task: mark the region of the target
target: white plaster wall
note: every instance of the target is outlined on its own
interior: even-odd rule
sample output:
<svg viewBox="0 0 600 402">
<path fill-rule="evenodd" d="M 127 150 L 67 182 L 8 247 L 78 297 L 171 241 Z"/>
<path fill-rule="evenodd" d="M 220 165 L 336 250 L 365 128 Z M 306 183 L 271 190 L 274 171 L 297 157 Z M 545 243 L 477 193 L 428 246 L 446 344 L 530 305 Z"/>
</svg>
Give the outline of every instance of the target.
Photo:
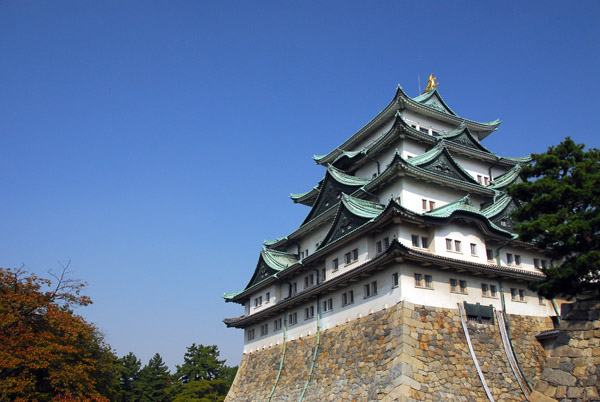
<svg viewBox="0 0 600 402">
<path fill-rule="evenodd" d="M 436 254 L 445 256 L 451 258 L 459 259 L 479 263 L 487 263 L 486 249 L 486 245 L 476 225 L 466 225 L 450 224 L 444 226 L 436 227 L 434 232 L 435 240 L 435 246 Z M 461 252 L 454 251 L 454 241 L 457 240 L 461 242 Z M 452 239 L 452 251 L 446 250 L 446 238 Z M 471 254 L 471 243 L 476 244 L 476 255 Z"/>
<path fill-rule="evenodd" d="M 269 286 L 261 288 L 260 290 L 251 294 L 249 303 L 249 307 L 246 308 L 247 315 L 251 315 L 263 310 L 271 306 L 279 300 L 280 295 L 279 284 L 273 284 Z M 255 299 L 262 296 L 262 304 L 255 307 Z M 270 293 L 270 297 L 269 302 L 266 301 L 266 293 Z"/>
<path fill-rule="evenodd" d="M 320 244 L 327 234 L 330 228 L 330 225 L 324 225 L 319 228 L 313 231 L 306 235 L 299 241 L 300 245 L 300 250 L 302 251 L 309 250 L 309 255 L 311 255 L 315 252 L 317 248 L 317 244 L 321 245 Z"/>
<path fill-rule="evenodd" d="M 378 194 L 383 199 L 388 199 L 393 193 L 395 197 L 399 194 L 396 192 L 400 189 L 401 205 L 413 211 L 420 213 L 424 212 L 422 208 L 422 199 L 434 201 L 437 208 L 460 199 L 464 196 L 464 192 L 453 190 L 448 187 L 441 186 L 431 183 L 427 183 L 410 178 L 405 177 L 401 180 L 397 180 L 402 182 L 401 187 L 395 183 L 384 190 L 389 194 Z"/>
<path fill-rule="evenodd" d="M 393 117 L 374 130 L 367 136 L 361 141 L 354 146 L 350 151 L 356 151 L 364 149 L 368 145 L 376 141 L 380 137 L 389 131 L 393 123 L 394 119 Z"/>
<path fill-rule="evenodd" d="M 408 110 L 404 110 L 401 115 L 406 119 L 417 123 L 421 126 L 434 129 L 436 131 L 443 133 L 450 131 L 456 128 L 456 127 L 447 123 L 443 122 L 427 117 L 420 115 Z"/>
<path fill-rule="evenodd" d="M 483 177 L 488 177 L 489 180 L 492 180 L 489 176 L 489 163 L 474 159 L 468 158 L 462 155 L 456 153 L 452 153 L 452 156 L 456 162 L 476 180 L 477 180 L 477 175 L 482 175 L 482 185 L 483 183 Z"/>
</svg>

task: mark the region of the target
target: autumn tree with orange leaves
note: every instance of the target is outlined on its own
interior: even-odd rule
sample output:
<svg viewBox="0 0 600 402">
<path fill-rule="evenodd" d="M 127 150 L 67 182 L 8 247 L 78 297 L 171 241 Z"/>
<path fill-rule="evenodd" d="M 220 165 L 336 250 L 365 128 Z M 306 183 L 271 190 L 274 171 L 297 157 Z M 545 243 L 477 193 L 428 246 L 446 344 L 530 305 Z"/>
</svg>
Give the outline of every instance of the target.
<svg viewBox="0 0 600 402">
<path fill-rule="evenodd" d="M 39 277 L 22 269 L 10 269 L 0 268 L 0 400 L 14 402 L 106 402 L 113 398 L 116 382 L 115 357 L 109 346 L 105 344 L 102 335 L 95 327 L 73 312 L 73 308 L 90 304 L 92 300 L 80 293 L 85 284 L 68 278 L 66 266 L 55 281 Z"/>
</svg>

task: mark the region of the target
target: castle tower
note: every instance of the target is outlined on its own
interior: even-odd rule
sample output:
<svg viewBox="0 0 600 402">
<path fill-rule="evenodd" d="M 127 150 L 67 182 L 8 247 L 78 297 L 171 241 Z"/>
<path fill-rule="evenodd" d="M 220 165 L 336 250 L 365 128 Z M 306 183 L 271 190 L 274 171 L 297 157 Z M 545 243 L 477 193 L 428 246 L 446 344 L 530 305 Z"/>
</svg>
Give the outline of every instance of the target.
<svg viewBox="0 0 600 402">
<path fill-rule="evenodd" d="M 478 353 L 464 336 L 457 340 L 461 322 L 490 327 L 497 342 L 505 331 L 504 318 L 518 321 L 534 335 L 552 325 L 550 317 L 556 315 L 553 304 L 527 289 L 527 285 L 544 277 L 539 268 L 547 263 L 542 252 L 516 238 L 510 214 L 519 204 L 506 193 L 506 186 L 520 180 L 519 170 L 529 157 L 499 157 L 480 143 L 500 126 L 499 120 L 483 123 L 460 117 L 444 101 L 433 81 L 425 93 L 411 99 L 400 86 L 389 105 L 356 133 L 326 155 L 314 156 L 315 162 L 324 167 L 324 177 L 308 192 L 290 195 L 292 200 L 308 208 L 306 217 L 294 232 L 265 243 L 246 288 L 224 296 L 226 301 L 240 304 L 245 309 L 241 317 L 224 319 L 226 326 L 244 329 L 244 359 L 228 400 L 346 400 L 373 400 L 441 400 L 420 395 L 419 362 L 408 363 L 411 346 L 412 319 L 419 343 L 424 333 L 418 333 L 419 322 L 438 321 L 439 331 L 456 345 L 470 345 L 474 359 Z M 515 401 L 527 394 L 525 377 L 513 360 L 515 352 L 508 343 L 502 366 L 511 374 Z M 455 352 L 469 365 L 468 375 L 478 382 L 479 364 L 470 359 L 467 349 Z M 440 381 L 437 398 L 454 394 L 452 380 Z M 349 386 L 357 375 L 342 374 L 346 372 L 359 372 L 357 383 L 370 383 L 365 389 Z M 485 384 L 476 391 L 488 396 L 495 386 Z M 527 367 L 532 376 L 541 368 L 534 362 Z M 361 379 L 361 366 L 375 371 Z M 340 388 L 331 380 L 338 377 L 345 385 Z M 497 389 L 510 387 L 498 379 Z M 490 354 L 482 349 L 480 359 Z M 346 353 L 350 361 L 341 361 Z"/>
</svg>

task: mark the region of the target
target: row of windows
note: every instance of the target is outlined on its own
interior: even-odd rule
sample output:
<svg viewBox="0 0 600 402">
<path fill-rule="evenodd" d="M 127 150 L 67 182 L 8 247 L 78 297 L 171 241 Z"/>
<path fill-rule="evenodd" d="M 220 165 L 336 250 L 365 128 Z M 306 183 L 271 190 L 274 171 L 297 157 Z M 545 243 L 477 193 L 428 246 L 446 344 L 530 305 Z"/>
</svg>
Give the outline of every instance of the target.
<svg viewBox="0 0 600 402">
<path fill-rule="evenodd" d="M 432 275 L 418 273 L 414 273 L 414 286 L 418 288 L 433 289 L 433 279 Z M 468 287 L 466 280 L 461 280 L 454 278 L 449 278 L 450 291 L 454 293 L 467 294 Z M 493 284 L 481 283 L 482 297 L 498 298 L 498 293 L 497 286 Z M 378 289 L 377 281 L 373 281 L 364 285 L 364 299 L 377 295 Z M 511 288 L 511 300 L 518 302 L 526 302 L 525 289 Z M 341 294 L 342 307 L 355 303 L 353 290 L 349 290 Z M 322 311 L 325 313 L 333 310 L 333 297 L 322 301 Z M 304 316 L 305 320 L 314 318 L 315 310 L 315 306 L 309 306 L 304 309 Z M 288 325 L 291 326 L 297 324 L 297 312 L 293 312 L 288 315 Z M 273 323 L 274 332 L 282 329 L 282 318 L 277 318 Z M 392 286 L 396 288 L 399 284 L 399 277 L 398 273 L 392 273 Z M 260 326 L 260 335 L 264 336 L 268 334 L 268 324 L 264 324 Z M 255 329 L 247 329 L 247 339 L 252 341 L 255 337 Z M 544 305 L 544 298 L 539 295 L 539 303 Z"/>
<path fill-rule="evenodd" d="M 414 247 L 423 248 L 428 248 L 429 244 L 428 239 L 428 237 L 416 235 L 412 234 L 414 235 L 411 235 L 412 246 Z"/>
<path fill-rule="evenodd" d="M 261 306 L 263 302 L 263 296 L 259 296 L 254 299 L 254 307 L 256 308 Z M 270 292 L 266 292 L 265 295 L 265 303 L 269 303 L 270 299 Z"/>
<path fill-rule="evenodd" d="M 430 200 L 426 199 L 422 199 L 422 210 L 425 211 L 430 211 L 434 209 L 435 209 L 436 205 L 435 201 Z"/>
</svg>

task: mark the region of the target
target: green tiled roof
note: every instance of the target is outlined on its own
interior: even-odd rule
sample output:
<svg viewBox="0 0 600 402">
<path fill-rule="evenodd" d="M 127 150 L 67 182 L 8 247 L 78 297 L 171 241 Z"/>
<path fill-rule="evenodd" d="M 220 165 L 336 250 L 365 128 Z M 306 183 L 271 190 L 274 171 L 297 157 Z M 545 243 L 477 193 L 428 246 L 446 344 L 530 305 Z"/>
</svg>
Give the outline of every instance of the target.
<svg viewBox="0 0 600 402">
<path fill-rule="evenodd" d="M 511 202 L 513 201 L 512 197 L 505 193 L 498 197 L 495 202 L 482 210 L 481 213 L 488 218 L 491 218 L 497 215 L 506 209 Z"/>
<path fill-rule="evenodd" d="M 292 265 L 298 261 L 294 255 L 276 250 L 273 249 L 263 248 L 261 252 L 261 255 L 266 264 L 270 267 L 278 271 L 280 271 Z"/>
<path fill-rule="evenodd" d="M 435 88 L 411 99 L 414 101 L 421 104 L 435 109 L 454 116 L 458 116 L 443 100 L 438 92 L 436 88 Z"/>
<path fill-rule="evenodd" d="M 243 292 L 244 291 L 239 291 L 235 292 L 225 293 L 223 296 L 224 299 L 231 299 Z"/>
<path fill-rule="evenodd" d="M 519 178 L 519 174 L 522 168 L 522 167 L 519 163 L 512 168 L 506 172 L 502 175 L 493 179 L 489 187 L 493 189 L 501 189 L 506 187 L 512 183 Z"/>
<path fill-rule="evenodd" d="M 435 146 L 429 151 L 417 156 L 408 159 L 407 163 L 413 166 L 420 167 L 433 161 L 437 159 L 443 152 L 449 160 L 453 163 L 455 168 L 464 176 L 463 179 L 468 182 L 472 184 L 478 184 L 475 180 L 469 173 L 464 170 L 460 164 L 456 162 L 450 153 L 446 148 L 445 140 L 442 140 Z"/>
<path fill-rule="evenodd" d="M 384 210 L 384 206 L 378 203 L 360 199 L 346 194 L 342 194 L 342 203 L 349 211 L 355 215 L 365 218 L 374 218 L 380 214 Z"/>
<path fill-rule="evenodd" d="M 367 183 L 373 179 L 367 178 L 363 178 L 354 176 L 347 174 L 331 165 L 328 165 L 328 171 L 331 176 L 339 183 L 351 186 L 362 186 Z"/>
<path fill-rule="evenodd" d="M 282 238 L 277 238 L 273 240 L 267 240 L 263 241 L 263 243 L 265 246 L 269 246 L 277 243 L 283 240 L 287 239 L 287 237 L 280 237 Z"/>
</svg>

